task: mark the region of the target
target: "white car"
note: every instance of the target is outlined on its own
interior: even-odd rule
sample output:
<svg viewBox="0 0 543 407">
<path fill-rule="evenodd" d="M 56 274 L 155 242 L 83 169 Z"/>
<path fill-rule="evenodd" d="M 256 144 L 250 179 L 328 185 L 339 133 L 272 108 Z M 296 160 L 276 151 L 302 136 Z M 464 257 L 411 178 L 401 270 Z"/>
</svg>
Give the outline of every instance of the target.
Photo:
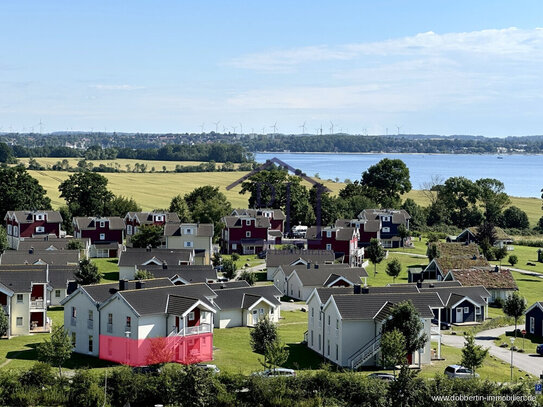
<svg viewBox="0 0 543 407">
<path fill-rule="evenodd" d="M 458 365 L 450 365 L 445 369 L 444 374 L 450 378 L 454 378 L 469 379 L 475 377 L 479 377 L 479 374 L 475 373 L 474 375 L 472 370 L 462 366 Z"/>
<path fill-rule="evenodd" d="M 277 368 L 275 369 L 267 369 L 264 371 L 259 372 L 255 372 L 252 374 L 253 376 L 272 377 L 291 377 L 296 376 L 296 372 L 292 369 L 284 368 Z"/>
<path fill-rule="evenodd" d="M 212 364 L 204 364 L 198 363 L 200 364 L 196 364 L 196 366 L 205 370 L 208 370 L 215 374 L 220 373 L 220 370 L 216 365 Z"/>
</svg>

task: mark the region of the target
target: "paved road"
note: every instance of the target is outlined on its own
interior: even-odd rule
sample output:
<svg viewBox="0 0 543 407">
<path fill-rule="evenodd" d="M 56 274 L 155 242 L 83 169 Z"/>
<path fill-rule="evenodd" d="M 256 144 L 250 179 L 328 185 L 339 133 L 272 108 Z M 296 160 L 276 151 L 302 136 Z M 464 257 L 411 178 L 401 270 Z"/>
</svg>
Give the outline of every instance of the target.
<svg viewBox="0 0 543 407">
<path fill-rule="evenodd" d="M 498 337 L 508 331 L 514 330 L 514 326 L 507 326 L 484 331 L 477 334 L 475 338 L 477 344 L 489 349 L 490 354 L 508 363 L 511 361 L 511 352 L 509 348 L 501 348 L 495 345 L 493 341 Z M 543 373 L 543 357 L 514 352 L 513 359 L 513 365 L 517 368 L 525 371 L 538 377 Z M 442 335 L 442 343 L 451 346 L 458 348 L 463 348 L 466 339 L 461 335 Z"/>
</svg>

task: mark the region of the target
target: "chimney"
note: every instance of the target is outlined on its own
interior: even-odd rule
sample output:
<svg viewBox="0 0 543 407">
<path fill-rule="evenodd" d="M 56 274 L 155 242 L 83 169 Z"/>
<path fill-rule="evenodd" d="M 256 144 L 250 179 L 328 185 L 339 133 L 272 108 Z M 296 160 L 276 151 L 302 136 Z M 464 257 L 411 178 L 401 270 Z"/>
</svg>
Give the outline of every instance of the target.
<svg viewBox="0 0 543 407">
<path fill-rule="evenodd" d="M 119 280 L 119 291 L 123 291 L 127 289 L 128 281 L 123 279 L 121 280 Z"/>
<path fill-rule="evenodd" d="M 147 252 L 151 252 L 151 245 L 147 245 L 146 250 Z"/>
<path fill-rule="evenodd" d="M 420 288 L 418 289 L 422 288 L 422 281 L 420 280 L 418 280 L 416 284 L 417 284 L 417 288 Z"/>
<path fill-rule="evenodd" d="M 368 286 L 366 285 L 364 285 L 361 290 L 361 294 L 369 294 L 370 291 Z"/>
<path fill-rule="evenodd" d="M 136 283 L 136 289 L 141 289 L 145 288 L 145 282 L 140 280 L 139 279 Z"/>
<path fill-rule="evenodd" d="M 34 252 L 34 247 L 30 247 L 29 252 L 28 250 L 29 254 L 33 254 Z"/>
<path fill-rule="evenodd" d="M 429 286 L 429 288 L 433 288 L 436 286 L 432 283 L 430 283 Z"/>
<path fill-rule="evenodd" d="M 311 268 L 311 264 L 309 263 L 307 263 L 306 268 L 309 269 Z"/>
<path fill-rule="evenodd" d="M 168 270 L 168 266 L 166 261 L 163 261 L 162 265 L 162 269 L 166 270 L 167 268 Z"/>
<path fill-rule="evenodd" d="M 494 269 L 495 272 L 499 272 L 499 267 L 496 265 Z"/>
<path fill-rule="evenodd" d="M 353 287 L 354 290 L 354 294 L 361 294 L 361 285 L 359 284 L 355 284 Z"/>
<path fill-rule="evenodd" d="M 319 264 L 315 264 L 314 267 L 316 269 L 320 268 L 319 267 Z"/>
</svg>

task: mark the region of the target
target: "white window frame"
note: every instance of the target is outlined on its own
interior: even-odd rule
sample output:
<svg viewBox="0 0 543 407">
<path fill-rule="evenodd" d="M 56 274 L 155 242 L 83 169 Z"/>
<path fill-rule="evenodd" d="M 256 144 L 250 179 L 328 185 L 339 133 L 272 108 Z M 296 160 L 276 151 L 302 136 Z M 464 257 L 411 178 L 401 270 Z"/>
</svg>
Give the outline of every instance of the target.
<svg viewBox="0 0 543 407">
<path fill-rule="evenodd" d="M 326 232 L 326 236 L 327 238 L 331 238 L 332 236 L 332 231 L 328 230 Z"/>
<path fill-rule="evenodd" d="M 248 226 L 252 225 L 251 224 L 251 219 L 246 219 L 245 221 L 245 225 Z"/>
<path fill-rule="evenodd" d="M 16 326 L 22 326 L 23 324 L 23 317 L 16 317 Z"/>
<path fill-rule="evenodd" d="M 43 214 L 36 214 L 35 216 L 35 220 L 37 221 L 41 221 L 45 220 L 45 215 Z"/>
<path fill-rule="evenodd" d="M 231 247 L 233 251 L 234 250 L 237 250 L 237 243 L 232 243 Z"/>
<path fill-rule="evenodd" d="M 381 240 L 382 247 L 385 248 L 392 248 L 393 246 L 392 240 Z"/>
<path fill-rule="evenodd" d="M 61 290 L 60 289 L 56 289 L 55 292 L 55 298 L 60 298 L 61 294 Z"/>
<path fill-rule="evenodd" d="M 189 234 L 192 235 L 193 233 L 193 229 L 191 228 L 185 228 L 183 233 L 185 234 Z"/>
<path fill-rule="evenodd" d="M 128 235 L 132 235 L 133 228 L 132 225 L 128 224 L 130 225 L 127 225 L 127 233 Z"/>
<path fill-rule="evenodd" d="M 76 307 L 71 307 L 71 316 L 72 318 L 76 318 L 77 316 L 77 311 Z"/>
<path fill-rule="evenodd" d="M 327 245 L 326 243 L 326 250 L 332 250 L 332 244 L 328 243 Z"/>
<path fill-rule="evenodd" d="M 105 228 L 105 223 L 107 222 L 103 221 L 99 221 L 101 222 L 99 224 L 100 228 Z"/>
<path fill-rule="evenodd" d="M 535 332 L 535 317 L 530 317 L 530 334 L 534 334 Z"/>
<path fill-rule="evenodd" d="M 131 328 L 132 327 L 131 322 L 131 316 L 126 316 L 125 326 L 128 328 Z"/>
<path fill-rule="evenodd" d="M 108 318 L 107 322 L 109 325 L 113 325 L 113 314 L 111 313 L 108 314 Z"/>
<path fill-rule="evenodd" d="M 93 321 L 93 315 L 94 317 L 93 310 L 89 310 L 88 313 L 88 317 L 89 321 Z"/>
<path fill-rule="evenodd" d="M 76 332 L 71 332 L 71 342 L 73 347 L 75 348 L 76 346 L 76 341 L 77 337 Z"/>
<path fill-rule="evenodd" d="M 246 238 L 250 238 L 251 236 L 251 231 L 246 231 Z"/>
<path fill-rule="evenodd" d="M 19 237 L 19 227 L 16 225 L 15 224 L 13 231 L 13 236 L 18 237 Z"/>
<path fill-rule="evenodd" d="M 13 230 L 13 226 L 10 224 L 8 224 L 7 227 L 7 233 L 8 235 L 12 235 Z"/>
<path fill-rule="evenodd" d="M 105 240 L 105 233 L 100 233 L 99 238 L 99 240 Z"/>
<path fill-rule="evenodd" d="M 93 352 L 94 348 L 94 339 L 93 335 L 89 335 L 88 342 L 88 352 L 91 353 Z"/>
<path fill-rule="evenodd" d="M 475 315 L 481 315 L 481 307 L 477 306 L 475 308 Z"/>
<path fill-rule="evenodd" d="M 155 220 L 156 222 L 160 222 L 164 221 L 164 215 L 157 215 L 155 216 Z"/>
<path fill-rule="evenodd" d="M 468 314 L 469 312 L 469 307 L 463 307 L 463 312 L 464 314 Z"/>
<path fill-rule="evenodd" d="M 17 298 L 16 299 L 17 303 L 22 303 L 24 302 L 24 298 L 23 294 L 17 294 Z"/>
<path fill-rule="evenodd" d="M 193 242 L 191 241 L 185 241 L 184 243 L 184 247 L 186 248 L 190 248 L 194 247 Z"/>
<path fill-rule="evenodd" d="M 191 321 L 195 320 L 195 313 L 196 312 L 193 311 L 189 312 L 188 316 L 188 320 Z"/>
<path fill-rule="evenodd" d="M 383 233 L 390 233 L 390 227 L 383 227 L 382 230 Z"/>
<path fill-rule="evenodd" d="M 39 226 L 35 227 L 35 233 L 45 233 L 45 227 L 43 226 Z"/>
</svg>

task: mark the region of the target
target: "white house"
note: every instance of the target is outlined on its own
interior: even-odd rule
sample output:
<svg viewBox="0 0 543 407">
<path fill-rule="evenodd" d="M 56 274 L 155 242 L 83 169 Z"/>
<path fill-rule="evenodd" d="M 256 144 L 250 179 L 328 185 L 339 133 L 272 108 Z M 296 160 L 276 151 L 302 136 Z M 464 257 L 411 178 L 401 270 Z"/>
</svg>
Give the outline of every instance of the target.
<svg viewBox="0 0 543 407">
<path fill-rule="evenodd" d="M 273 280 L 273 277 L 279 266 L 284 265 L 307 265 L 308 263 L 319 264 L 333 264 L 336 256 L 332 250 L 267 250 L 266 257 L 267 280 Z"/>
<path fill-rule="evenodd" d="M 118 261 L 119 269 L 119 279 L 130 280 L 134 279 L 134 276 L 137 269 L 143 269 L 147 266 L 161 266 L 166 267 L 184 265 L 192 265 L 195 261 L 195 254 L 194 249 L 149 249 L 127 248 L 120 252 Z"/>
</svg>

